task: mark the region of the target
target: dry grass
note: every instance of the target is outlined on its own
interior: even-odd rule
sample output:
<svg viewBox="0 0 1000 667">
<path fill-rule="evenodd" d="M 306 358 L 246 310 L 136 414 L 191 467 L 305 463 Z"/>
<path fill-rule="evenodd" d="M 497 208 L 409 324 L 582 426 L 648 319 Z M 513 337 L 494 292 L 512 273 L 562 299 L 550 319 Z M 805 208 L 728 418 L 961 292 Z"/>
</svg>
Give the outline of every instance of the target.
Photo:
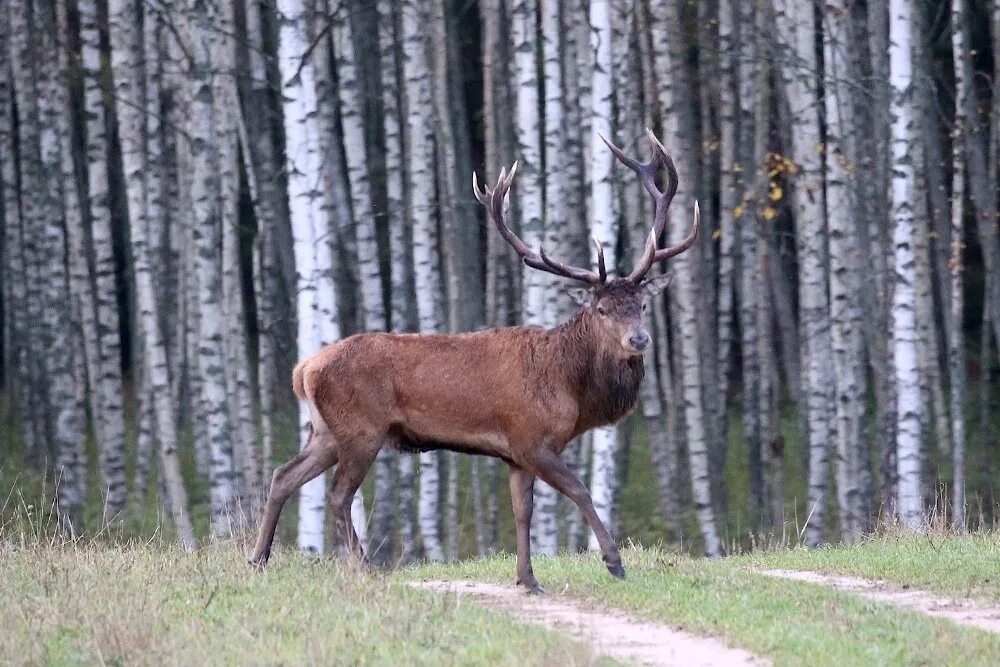
<svg viewBox="0 0 1000 667">
<path fill-rule="evenodd" d="M 555 633 L 519 624 L 506 617 L 457 602 L 454 597 L 411 589 L 386 577 L 334 559 L 310 559 L 291 550 L 278 552 L 266 573 L 255 573 L 246 563 L 242 549 L 222 544 L 190 553 L 161 543 L 112 545 L 96 542 L 36 542 L 28 547 L 8 538 L 0 545 L 0 664 L 361 664 L 494 665 L 593 664 L 594 658 L 585 648 Z"/>
</svg>

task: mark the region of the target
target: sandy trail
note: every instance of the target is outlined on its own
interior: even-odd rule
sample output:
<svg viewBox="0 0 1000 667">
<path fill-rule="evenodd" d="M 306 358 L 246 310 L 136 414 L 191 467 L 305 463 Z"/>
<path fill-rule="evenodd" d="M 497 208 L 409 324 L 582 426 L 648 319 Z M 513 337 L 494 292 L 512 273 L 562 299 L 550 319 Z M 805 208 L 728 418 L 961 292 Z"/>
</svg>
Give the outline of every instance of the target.
<svg viewBox="0 0 1000 667">
<path fill-rule="evenodd" d="M 899 585 L 880 580 L 871 580 L 847 576 L 821 574 L 816 572 L 779 569 L 759 570 L 759 573 L 769 576 L 817 584 L 853 593 L 871 599 L 922 613 L 929 616 L 946 619 L 961 625 L 971 626 L 994 633 L 1000 633 L 1000 608 L 988 606 L 969 598 L 957 598 L 941 597 L 925 591 L 903 588 Z"/>
<path fill-rule="evenodd" d="M 529 596 L 517 587 L 466 581 L 420 581 L 411 585 L 421 588 L 454 593 L 482 605 L 505 612 L 520 620 L 556 629 L 589 646 L 597 653 L 617 659 L 644 665 L 689 667 L 765 665 L 769 663 L 743 650 L 729 647 L 717 639 L 701 637 L 660 624 L 634 621 L 618 612 L 588 609 L 571 600 L 548 596 Z"/>
</svg>

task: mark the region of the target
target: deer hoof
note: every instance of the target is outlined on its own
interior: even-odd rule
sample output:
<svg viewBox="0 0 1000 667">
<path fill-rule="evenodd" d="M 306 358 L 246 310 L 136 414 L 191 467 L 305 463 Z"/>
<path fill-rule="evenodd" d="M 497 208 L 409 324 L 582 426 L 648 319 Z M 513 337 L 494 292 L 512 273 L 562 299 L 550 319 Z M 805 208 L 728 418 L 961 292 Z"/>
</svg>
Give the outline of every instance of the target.
<svg viewBox="0 0 1000 667">
<path fill-rule="evenodd" d="M 620 563 L 612 564 L 607 564 L 607 568 L 610 574 L 614 577 L 618 579 L 625 579 L 625 571 L 623 565 Z"/>
<path fill-rule="evenodd" d="M 533 586 L 529 586 L 527 590 L 527 595 L 544 595 L 546 592 L 544 588 L 537 583 L 536 582 Z"/>
</svg>

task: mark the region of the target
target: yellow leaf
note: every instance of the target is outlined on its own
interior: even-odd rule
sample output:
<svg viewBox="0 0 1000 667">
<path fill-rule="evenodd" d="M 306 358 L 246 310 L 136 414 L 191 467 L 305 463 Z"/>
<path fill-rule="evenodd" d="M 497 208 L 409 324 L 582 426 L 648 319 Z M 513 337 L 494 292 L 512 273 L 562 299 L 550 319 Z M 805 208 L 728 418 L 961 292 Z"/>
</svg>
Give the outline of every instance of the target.
<svg viewBox="0 0 1000 667">
<path fill-rule="evenodd" d="M 715 230 L 712 235 L 712 240 L 717 240 L 721 238 L 722 234 L 721 230 Z"/>
<path fill-rule="evenodd" d="M 767 222 L 775 218 L 778 212 L 773 208 L 768 206 L 763 209 L 763 217 Z"/>
<path fill-rule="evenodd" d="M 782 199 L 783 195 L 783 190 L 780 186 L 776 185 L 772 185 L 769 196 L 772 201 L 778 201 Z"/>
<path fill-rule="evenodd" d="M 742 217 L 745 209 L 743 205 L 737 205 L 733 210 L 733 215 L 734 219 L 738 219 Z"/>
</svg>

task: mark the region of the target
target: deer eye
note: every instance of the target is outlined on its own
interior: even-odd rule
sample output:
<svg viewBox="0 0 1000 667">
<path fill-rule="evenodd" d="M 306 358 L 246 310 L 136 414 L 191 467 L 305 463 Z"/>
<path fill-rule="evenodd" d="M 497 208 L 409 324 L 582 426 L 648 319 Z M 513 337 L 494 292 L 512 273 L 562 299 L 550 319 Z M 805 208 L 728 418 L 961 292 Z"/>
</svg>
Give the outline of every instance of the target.
<svg viewBox="0 0 1000 667">
<path fill-rule="evenodd" d="M 644 302 L 643 301 L 641 308 L 642 312 L 647 312 L 648 310 L 648 303 Z"/>
<path fill-rule="evenodd" d="M 605 306 L 599 304 L 596 308 L 598 313 L 602 315 L 606 315 L 609 313 L 608 312 Z"/>
</svg>

